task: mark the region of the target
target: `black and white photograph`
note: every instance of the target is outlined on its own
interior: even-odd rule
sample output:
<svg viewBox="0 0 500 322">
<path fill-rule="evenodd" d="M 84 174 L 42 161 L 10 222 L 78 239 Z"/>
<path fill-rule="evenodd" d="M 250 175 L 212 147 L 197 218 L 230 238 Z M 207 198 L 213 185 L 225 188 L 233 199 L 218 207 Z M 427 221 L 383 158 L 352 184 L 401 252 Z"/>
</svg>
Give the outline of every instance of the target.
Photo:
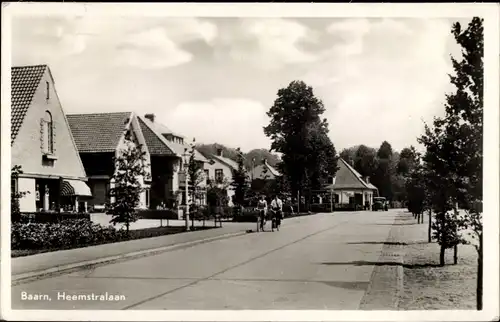
<svg viewBox="0 0 500 322">
<path fill-rule="evenodd" d="M 496 4 L 250 4 L 2 3 L 2 105 L 1 314 L 5 320 L 222 321 L 469 321 L 496 320 L 499 316 L 499 94 L 500 90 L 499 11 Z"/>
</svg>

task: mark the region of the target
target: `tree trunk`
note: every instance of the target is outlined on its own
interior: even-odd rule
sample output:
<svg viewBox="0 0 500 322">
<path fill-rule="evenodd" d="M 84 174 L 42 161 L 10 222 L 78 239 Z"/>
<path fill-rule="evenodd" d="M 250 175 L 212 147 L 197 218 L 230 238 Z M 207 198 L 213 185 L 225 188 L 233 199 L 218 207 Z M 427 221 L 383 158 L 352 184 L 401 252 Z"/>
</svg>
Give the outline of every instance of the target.
<svg viewBox="0 0 500 322">
<path fill-rule="evenodd" d="M 445 253 L 446 249 L 444 245 L 441 245 L 440 250 L 440 266 L 445 266 Z"/>
<path fill-rule="evenodd" d="M 458 245 L 455 245 L 454 248 L 454 265 L 457 265 L 458 261 Z"/>
<path fill-rule="evenodd" d="M 458 245 L 457 243 L 454 247 L 454 264 L 455 266 L 458 262 Z M 456 222 L 458 215 L 458 202 L 455 203 L 454 214 L 455 215 L 454 218 Z M 456 225 L 455 228 L 455 235 L 457 239 L 458 233 L 458 229 Z"/>
<path fill-rule="evenodd" d="M 432 241 L 432 225 L 431 227 L 432 220 L 432 216 L 431 218 L 432 211 L 430 210 L 429 209 L 428 222 L 429 220 L 428 225 L 428 242 L 431 243 Z"/>
<path fill-rule="evenodd" d="M 483 247 L 482 234 L 479 239 L 478 259 L 477 276 L 476 302 L 477 310 L 482 310 L 483 306 L 483 300 L 482 302 L 483 292 L 483 253 L 482 249 Z"/>
</svg>

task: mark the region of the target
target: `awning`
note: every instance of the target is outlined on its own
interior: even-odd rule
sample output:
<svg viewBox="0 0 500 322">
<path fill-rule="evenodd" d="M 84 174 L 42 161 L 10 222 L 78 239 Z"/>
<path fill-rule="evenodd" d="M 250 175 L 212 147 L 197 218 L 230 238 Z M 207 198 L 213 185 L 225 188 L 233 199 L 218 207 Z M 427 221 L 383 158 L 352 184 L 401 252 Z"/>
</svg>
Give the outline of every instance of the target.
<svg viewBox="0 0 500 322">
<path fill-rule="evenodd" d="M 82 196 L 91 197 L 92 195 L 91 191 L 87 184 L 85 182 L 76 180 L 64 180 L 62 184 L 61 193 L 62 196 Z"/>
</svg>

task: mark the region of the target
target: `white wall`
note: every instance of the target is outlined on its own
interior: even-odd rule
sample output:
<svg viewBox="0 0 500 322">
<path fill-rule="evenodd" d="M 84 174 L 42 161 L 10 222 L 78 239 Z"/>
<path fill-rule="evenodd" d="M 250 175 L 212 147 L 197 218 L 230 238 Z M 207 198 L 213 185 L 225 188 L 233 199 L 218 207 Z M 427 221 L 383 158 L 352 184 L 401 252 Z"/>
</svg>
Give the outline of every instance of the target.
<svg viewBox="0 0 500 322">
<path fill-rule="evenodd" d="M 36 200 L 35 183 L 35 179 L 31 178 L 18 178 L 18 192 L 29 192 L 24 197 L 19 200 L 20 206 L 20 212 L 36 212 Z"/>
</svg>

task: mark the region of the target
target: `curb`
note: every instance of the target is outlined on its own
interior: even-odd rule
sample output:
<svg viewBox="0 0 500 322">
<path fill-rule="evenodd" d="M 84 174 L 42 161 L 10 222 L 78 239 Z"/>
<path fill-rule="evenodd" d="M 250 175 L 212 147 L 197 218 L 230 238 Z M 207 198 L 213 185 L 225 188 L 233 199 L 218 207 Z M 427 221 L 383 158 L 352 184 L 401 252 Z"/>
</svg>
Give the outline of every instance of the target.
<svg viewBox="0 0 500 322">
<path fill-rule="evenodd" d="M 137 259 L 143 257 L 151 256 L 174 250 L 196 246 L 197 245 L 230 238 L 240 236 L 247 234 L 246 232 L 236 232 L 208 238 L 176 244 L 150 249 L 142 250 L 124 254 L 117 255 L 91 260 L 63 265 L 47 269 L 19 274 L 11 277 L 11 285 L 13 286 L 26 283 L 44 278 L 52 277 L 65 274 L 84 269 L 88 269 L 107 264 L 115 263 L 128 260 Z"/>
</svg>

